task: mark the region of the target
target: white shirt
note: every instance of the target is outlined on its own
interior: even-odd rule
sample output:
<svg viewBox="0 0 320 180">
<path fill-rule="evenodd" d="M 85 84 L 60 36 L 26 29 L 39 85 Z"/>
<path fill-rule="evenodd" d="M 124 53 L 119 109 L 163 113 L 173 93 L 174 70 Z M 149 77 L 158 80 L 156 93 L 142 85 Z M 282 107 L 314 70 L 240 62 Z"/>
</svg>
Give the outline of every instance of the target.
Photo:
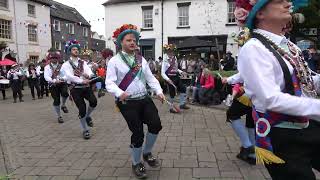
<svg viewBox="0 0 320 180">
<path fill-rule="evenodd" d="M 312 119 L 320 120 L 320 100 L 303 97 L 296 97 L 282 92 L 285 86 L 284 76 L 280 64 L 276 58 L 259 40 L 252 38 L 241 49 L 238 60 L 238 69 L 244 81 L 245 92 L 251 99 L 257 111 L 263 113 L 268 110 L 294 116 L 306 116 Z M 280 36 L 263 30 L 257 30 L 260 32 L 270 37 L 278 45 L 288 40 L 284 36 Z M 290 72 L 293 73 L 293 68 L 287 60 L 285 60 Z M 313 80 L 318 81 L 318 78 Z"/>
<path fill-rule="evenodd" d="M 227 78 L 227 80 L 228 84 L 232 84 L 243 83 L 243 80 L 240 74 L 241 73 L 236 73 L 238 74 L 234 74 L 234 75 Z"/>
<path fill-rule="evenodd" d="M 67 82 L 70 83 L 82 84 L 85 78 L 82 76 L 79 77 L 74 75 L 74 70 L 69 61 L 66 61 L 62 66 L 60 71 L 63 73 Z M 84 60 L 83 65 L 83 74 L 85 74 L 89 76 L 89 77 L 93 76 L 93 72 L 91 70 L 88 66 L 86 62 Z M 78 61 L 82 59 L 78 58 L 74 60 L 72 60 L 72 61 L 77 68 L 78 65 Z"/>
<path fill-rule="evenodd" d="M 41 66 L 39 64 L 36 68 L 36 71 L 39 76 L 41 74 L 45 72 L 41 71 Z"/>
<path fill-rule="evenodd" d="M 122 80 L 129 71 L 130 70 L 128 66 L 121 58 L 119 54 L 117 54 L 113 58 L 112 57 L 108 63 L 108 71 L 107 73 L 105 82 L 107 91 L 111 93 L 116 97 L 120 97 L 121 95 L 124 91 L 119 88 L 118 86 L 121 82 Z M 133 81 L 128 87 L 126 91 L 130 96 L 131 94 L 131 98 L 138 97 L 144 94 L 147 94 L 146 86 L 146 82 L 151 88 L 151 89 L 155 91 L 157 95 L 162 94 L 162 90 L 160 85 L 158 81 L 154 76 L 151 71 L 146 60 L 142 57 L 142 75 L 146 81 L 144 81 L 137 76 Z"/>
<path fill-rule="evenodd" d="M 37 76 L 40 76 L 40 71 L 37 71 L 35 68 L 33 72 L 33 73 L 30 74 L 28 69 L 28 71 L 26 71 L 26 75 L 28 78 L 32 78 L 33 79 L 37 78 Z M 32 73 L 32 70 L 31 71 Z"/>
<path fill-rule="evenodd" d="M 53 71 L 50 65 L 51 64 L 49 64 L 45 66 L 44 71 L 44 77 L 46 81 L 50 83 L 54 83 L 58 80 L 62 80 L 66 81 L 67 79 L 65 75 L 64 77 L 63 71 L 62 73 L 61 68 L 59 74 L 56 78 L 57 79 L 52 79 L 52 77 L 54 70 Z M 52 64 L 52 66 L 56 69 L 58 65 L 59 64 Z"/>
<path fill-rule="evenodd" d="M 11 75 L 13 75 L 13 79 L 16 80 L 20 78 L 18 77 L 22 75 L 22 74 L 20 70 L 14 71 L 16 70 L 10 69 L 7 74 L 7 78 L 10 79 L 11 77 Z"/>
<path fill-rule="evenodd" d="M 163 79 L 167 81 L 171 79 L 166 75 L 167 68 L 168 69 L 170 66 L 170 62 L 168 61 L 170 61 L 168 56 L 166 53 L 163 58 L 162 66 L 161 71 L 161 75 L 163 78 Z M 179 69 L 178 68 L 177 70 L 180 75 L 183 71 Z M 177 69 L 178 67 L 178 62 L 176 62 L 176 63 Z"/>
</svg>

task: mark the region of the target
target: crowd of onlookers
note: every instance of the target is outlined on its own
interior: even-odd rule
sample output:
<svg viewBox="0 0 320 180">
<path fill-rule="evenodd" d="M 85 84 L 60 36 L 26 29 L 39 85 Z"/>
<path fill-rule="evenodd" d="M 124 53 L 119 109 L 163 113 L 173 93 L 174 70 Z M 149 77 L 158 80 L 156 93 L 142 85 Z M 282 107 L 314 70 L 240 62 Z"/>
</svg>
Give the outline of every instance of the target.
<svg viewBox="0 0 320 180">
<path fill-rule="evenodd" d="M 217 71 L 221 70 L 226 71 L 232 71 L 236 70 L 236 61 L 231 52 L 227 52 L 220 61 L 214 55 L 210 55 L 208 59 L 202 58 L 186 58 L 185 56 L 178 58 L 179 64 L 179 69 L 180 69 L 188 74 L 180 78 L 187 87 L 187 98 L 191 104 L 201 104 L 205 105 L 210 104 L 220 104 L 224 98 L 225 94 L 225 90 L 226 86 L 223 86 L 220 77 L 213 74 L 213 71 Z M 167 89 L 167 84 L 162 80 L 161 75 L 161 71 L 162 59 L 160 56 L 157 61 L 151 58 L 147 59 L 150 68 L 153 73 L 157 77 L 165 93 Z"/>
</svg>

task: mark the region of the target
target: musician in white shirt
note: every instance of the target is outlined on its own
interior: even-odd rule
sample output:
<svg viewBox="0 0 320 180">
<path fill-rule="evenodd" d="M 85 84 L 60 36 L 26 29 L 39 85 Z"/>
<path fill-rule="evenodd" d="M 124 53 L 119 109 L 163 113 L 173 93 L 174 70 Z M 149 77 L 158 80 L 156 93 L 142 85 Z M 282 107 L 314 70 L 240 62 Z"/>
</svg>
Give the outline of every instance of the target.
<svg viewBox="0 0 320 180">
<path fill-rule="evenodd" d="M 44 76 L 45 80 L 49 83 L 49 87 L 53 101 L 53 106 L 59 123 L 63 123 L 64 121 L 61 115 L 60 110 L 60 106 L 61 102 L 60 101 L 60 97 L 62 98 L 62 102 L 61 109 L 64 113 L 68 113 L 68 110 L 65 104 L 67 100 L 69 95 L 68 93 L 68 89 L 63 72 L 61 70 L 62 65 L 60 52 L 56 51 L 49 51 L 47 57 L 48 62 L 49 60 L 49 64 L 45 66 L 44 71 Z"/>
<path fill-rule="evenodd" d="M 118 31 L 114 32 L 117 44 L 120 50 L 108 63 L 108 70 L 106 78 L 106 89 L 116 97 L 116 104 L 127 123 L 129 128 L 132 133 L 131 142 L 132 169 L 137 178 L 144 178 L 147 176 L 144 165 L 141 161 L 141 156 L 143 156 L 144 161 L 148 163 L 150 167 L 155 167 L 159 166 L 159 162 L 151 153 L 154 144 L 155 144 L 158 134 L 162 128 L 160 118 L 156 107 L 152 100 L 147 94 L 146 83 L 155 91 L 159 99 L 163 101 L 165 97 L 164 96 L 158 80 L 153 76 L 146 60 L 136 52 L 137 43 L 139 39 L 139 34 L 135 26 L 127 27 L 124 25 L 121 32 Z M 144 138 L 143 124 L 148 125 L 148 131 L 144 148 L 142 149 Z"/>
<path fill-rule="evenodd" d="M 28 71 L 26 72 L 26 76 L 28 79 L 29 86 L 31 91 L 32 99 L 33 100 L 35 100 L 35 94 L 34 89 L 36 89 L 38 99 L 42 99 L 41 95 L 40 84 L 40 71 L 37 71 L 35 67 L 35 64 L 31 63 L 30 63 L 28 67 Z"/>
<path fill-rule="evenodd" d="M 80 44 L 75 40 L 67 42 L 66 49 L 67 53 L 70 54 L 70 59 L 65 62 L 62 66 L 61 71 L 64 73 L 66 81 L 67 81 L 70 87 L 70 94 L 74 103 L 75 103 L 79 111 L 79 116 L 81 125 L 83 132 L 83 139 L 91 139 L 90 131 L 89 127 L 93 127 L 93 122 L 91 116 L 91 114 L 94 110 L 97 105 L 97 100 L 90 86 L 90 78 L 92 78 L 94 74 L 88 66 L 87 63 L 79 58 Z M 88 109 L 86 105 L 85 98 L 89 103 Z"/>
<path fill-rule="evenodd" d="M 17 101 L 17 97 L 19 96 L 20 103 L 21 102 L 23 102 L 22 95 L 23 97 L 21 90 L 21 82 L 20 77 L 21 79 L 22 74 L 19 68 L 19 65 L 15 63 L 15 64 L 12 65 L 10 70 L 8 71 L 7 76 L 7 77 L 10 81 L 10 85 L 12 89 L 14 101 L 15 104 Z"/>
</svg>

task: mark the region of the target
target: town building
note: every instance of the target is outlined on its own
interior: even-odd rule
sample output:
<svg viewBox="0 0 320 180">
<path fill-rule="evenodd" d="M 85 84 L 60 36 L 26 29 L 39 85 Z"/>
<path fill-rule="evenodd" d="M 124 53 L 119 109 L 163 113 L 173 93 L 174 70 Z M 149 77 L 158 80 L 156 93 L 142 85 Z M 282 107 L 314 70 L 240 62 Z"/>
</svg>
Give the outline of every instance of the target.
<svg viewBox="0 0 320 180">
<path fill-rule="evenodd" d="M 106 46 L 115 49 L 114 43 L 112 37 L 114 30 L 124 24 L 134 24 L 141 28 L 141 39 L 139 42 L 142 54 L 147 58 L 159 59 L 157 58 L 162 55 L 162 44 L 172 43 L 177 46 L 181 55 L 197 54 L 203 58 L 208 58 L 212 53 L 216 57 L 222 58 L 224 54 L 228 51 L 232 52 L 236 56 L 238 52 L 238 46 L 233 39 L 232 34 L 238 32 L 240 28 L 236 25 L 234 14 L 235 4 L 235 0 L 109 0 L 103 4 L 105 8 Z"/>
</svg>

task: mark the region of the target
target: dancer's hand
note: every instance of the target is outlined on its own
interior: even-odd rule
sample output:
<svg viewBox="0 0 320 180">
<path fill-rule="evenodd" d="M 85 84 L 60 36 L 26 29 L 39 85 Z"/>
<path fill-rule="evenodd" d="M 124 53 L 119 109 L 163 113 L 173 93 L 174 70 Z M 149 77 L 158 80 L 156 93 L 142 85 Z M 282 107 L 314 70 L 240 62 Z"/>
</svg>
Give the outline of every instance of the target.
<svg viewBox="0 0 320 180">
<path fill-rule="evenodd" d="M 122 101 L 126 100 L 129 96 L 129 94 L 127 92 L 123 92 L 120 96 L 119 98 L 121 102 Z"/>
<path fill-rule="evenodd" d="M 87 85 L 88 84 L 90 83 L 90 80 L 86 79 L 84 81 L 83 79 L 83 84 Z"/>
<path fill-rule="evenodd" d="M 163 93 L 159 94 L 157 96 L 159 100 L 163 103 L 164 103 L 165 99 L 165 97 Z"/>
<path fill-rule="evenodd" d="M 171 81 L 173 80 L 168 79 L 170 80 L 167 80 L 167 84 L 168 83 L 171 85 L 175 84 Z"/>
<path fill-rule="evenodd" d="M 224 77 L 221 79 L 223 84 L 227 84 L 228 82 L 227 81 L 227 77 Z"/>
<path fill-rule="evenodd" d="M 62 82 L 61 80 L 57 80 L 56 79 L 55 84 L 58 84 Z"/>
</svg>

